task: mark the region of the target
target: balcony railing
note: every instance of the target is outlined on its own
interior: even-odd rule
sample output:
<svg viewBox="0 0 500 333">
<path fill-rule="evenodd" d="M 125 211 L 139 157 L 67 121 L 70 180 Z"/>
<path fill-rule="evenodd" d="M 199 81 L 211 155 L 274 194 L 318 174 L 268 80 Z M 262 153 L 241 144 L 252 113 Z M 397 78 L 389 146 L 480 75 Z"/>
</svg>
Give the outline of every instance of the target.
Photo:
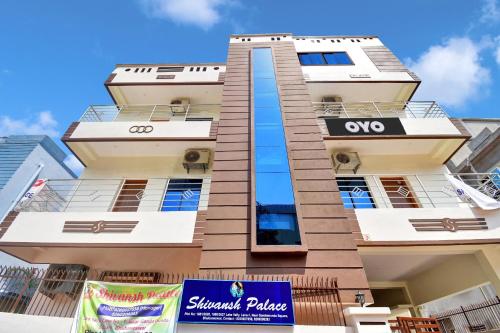
<svg viewBox="0 0 500 333">
<path fill-rule="evenodd" d="M 362 118 L 366 117 L 381 118 L 389 117 L 408 118 L 447 118 L 448 116 L 445 112 L 436 102 L 430 101 L 411 101 L 407 102 L 321 102 L 312 103 L 317 114 L 318 118 Z"/>
<path fill-rule="evenodd" d="M 402 175 L 389 174 L 385 175 L 347 175 L 337 174 L 337 181 L 344 206 L 348 208 L 429 208 L 470 206 L 469 202 L 464 202 L 457 194 L 454 188 L 444 174 Z M 500 175 L 496 174 L 454 174 L 453 176 L 470 186 L 498 201 L 500 200 Z"/>
<path fill-rule="evenodd" d="M 101 122 L 120 121 L 124 122 L 131 121 L 190 121 L 219 120 L 220 105 L 216 104 L 172 104 L 168 105 L 90 105 L 79 120 L 81 122 Z"/>
<path fill-rule="evenodd" d="M 16 207 L 16 211 L 25 212 L 129 212 L 140 211 L 144 212 L 163 211 L 194 211 L 207 209 L 210 184 L 210 177 L 193 179 L 156 178 L 148 179 L 78 179 L 48 180 L 40 192 L 29 200 L 21 203 Z"/>
<path fill-rule="evenodd" d="M 161 272 L 113 271 L 89 270 L 77 265 L 54 265 L 47 269 L 29 268 L 9 266 L 0 266 L 0 291 L 4 291 L 0 299 L 0 312 L 19 313 L 38 316 L 63 317 L 73 317 L 77 308 L 81 293 L 86 280 L 93 280 L 109 282 L 145 284 L 182 284 L 185 279 L 257 281 L 289 281 L 292 286 L 292 295 L 296 325 L 317 325 L 346 326 L 340 294 L 336 278 L 327 276 L 271 275 L 256 275 L 228 274 L 218 271 L 194 274 L 187 274 L 177 273 L 165 274 Z"/>
</svg>

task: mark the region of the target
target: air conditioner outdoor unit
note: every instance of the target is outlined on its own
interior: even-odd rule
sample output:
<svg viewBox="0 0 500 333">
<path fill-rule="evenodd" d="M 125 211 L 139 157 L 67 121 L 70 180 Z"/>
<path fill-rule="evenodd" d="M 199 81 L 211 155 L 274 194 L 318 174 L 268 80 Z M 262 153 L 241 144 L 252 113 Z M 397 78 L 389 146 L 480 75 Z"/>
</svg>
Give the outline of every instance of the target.
<svg viewBox="0 0 500 333">
<path fill-rule="evenodd" d="M 337 152 L 332 154 L 332 158 L 335 170 L 336 173 L 340 170 L 349 170 L 354 172 L 352 173 L 356 173 L 358 169 L 361 165 L 361 162 L 358 153 L 354 152 Z"/>
<path fill-rule="evenodd" d="M 333 117 L 337 118 L 340 117 L 342 110 L 342 105 L 338 104 L 342 102 L 342 97 L 338 96 L 325 96 L 322 98 L 323 108 L 323 112 L 325 117 Z"/>
<path fill-rule="evenodd" d="M 209 166 L 210 154 L 210 149 L 189 149 L 185 151 L 183 162 L 183 166 L 189 173 L 191 169 L 202 169 L 205 173 Z"/>
<path fill-rule="evenodd" d="M 340 96 L 336 96 L 337 95 L 333 96 L 326 96 L 322 97 L 322 102 L 327 103 L 343 102 L 342 101 L 342 97 Z"/>
<path fill-rule="evenodd" d="M 172 113 L 177 114 L 186 112 L 190 103 L 190 99 L 188 98 L 178 98 L 171 100 L 170 104 L 171 104 Z"/>
<path fill-rule="evenodd" d="M 88 268 L 83 265 L 75 265 L 53 264 L 49 266 L 43 279 L 39 289 L 40 293 L 50 298 L 54 298 L 57 294 L 63 294 L 75 299 L 78 297 L 82 289 L 87 274 Z"/>
</svg>

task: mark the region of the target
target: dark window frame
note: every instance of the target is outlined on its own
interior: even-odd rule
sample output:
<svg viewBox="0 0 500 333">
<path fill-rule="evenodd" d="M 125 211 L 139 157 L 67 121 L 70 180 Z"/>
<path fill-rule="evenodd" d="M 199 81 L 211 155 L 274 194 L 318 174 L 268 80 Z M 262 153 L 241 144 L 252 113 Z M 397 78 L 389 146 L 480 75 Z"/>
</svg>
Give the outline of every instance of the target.
<svg viewBox="0 0 500 333">
<path fill-rule="evenodd" d="M 336 181 L 344 208 L 349 209 L 373 209 L 378 207 L 370 190 L 370 187 L 365 177 L 359 176 L 347 176 L 342 175 L 337 177 Z M 358 197 L 352 195 L 352 190 L 356 187 L 362 188 L 362 190 L 368 194 L 368 196 Z M 347 185 L 343 183 L 349 183 L 350 182 L 361 182 L 364 184 L 355 185 L 353 188 L 353 185 Z M 343 196 L 343 192 L 348 193 L 348 197 Z M 347 201 L 351 201 L 348 204 Z M 364 201 L 370 201 L 368 202 L 362 202 Z M 364 199 L 363 201 L 360 199 Z"/>
<path fill-rule="evenodd" d="M 176 178 L 170 180 L 166 187 L 162 200 L 160 208 L 160 211 L 166 212 L 171 211 L 197 211 L 199 210 L 203 187 L 203 178 Z M 183 197 L 183 192 L 190 191 L 194 194 L 190 198 Z"/>
<path fill-rule="evenodd" d="M 344 51 L 330 51 L 326 52 L 301 52 L 297 53 L 299 60 L 300 65 L 303 66 L 354 66 L 355 64 L 348 52 Z M 326 57 L 325 59 L 325 54 L 333 54 L 336 53 L 344 53 L 351 63 L 347 64 L 330 64 L 328 63 Z M 323 61 L 323 63 L 321 64 L 303 64 L 300 60 L 300 55 L 301 55 L 305 54 L 320 54 Z"/>
<path fill-rule="evenodd" d="M 175 66 L 169 67 L 166 66 L 162 67 L 158 67 L 156 72 L 183 72 L 185 68 L 186 67 Z"/>
</svg>

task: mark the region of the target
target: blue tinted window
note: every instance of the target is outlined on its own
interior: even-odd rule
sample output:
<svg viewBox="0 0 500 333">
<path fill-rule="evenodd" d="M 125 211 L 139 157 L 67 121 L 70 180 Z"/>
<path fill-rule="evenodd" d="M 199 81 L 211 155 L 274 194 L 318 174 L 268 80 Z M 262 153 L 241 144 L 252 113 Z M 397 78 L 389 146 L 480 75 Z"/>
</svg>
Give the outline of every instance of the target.
<svg viewBox="0 0 500 333">
<path fill-rule="evenodd" d="M 274 107 L 260 108 L 254 107 L 254 120 L 255 126 L 260 125 L 280 125 L 280 128 L 282 123 L 281 112 L 279 107 Z"/>
<path fill-rule="evenodd" d="M 271 93 L 273 92 L 277 94 L 276 80 L 274 79 L 264 78 L 260 78 L 258 79 L 254 79 L 253 85 L 254 91 L 253 89 L 254 95 L 257 95 L 261 93 Z"/>
<path fill-rule="evenodd" d="M 286 172 L 256 172 L 256 200 L 258 205 L 267 206 L 273 205 L 277 206 L 282 205 L 294 205 L 294 200 L 293 191 L 290 174 Z"/>
<path fill-rule="evenodd" d="M 255 147 L 255 167 L 257 173 L 284 173 L 288 175 L 289 166 L 287 157 L 286 153 L 286 149 L 283 145 L 282 147 Z"/>
<path fill-rule="evenodd" d="M 161 207 L 161 211 L 197 211 L 199 202 L 202 184 L 202 179 L 170 179 Z"/>
<path fill-rule="evenodd" d="M 299 60 L 302 65 L 321 65 L 325 64 L 325 61 L 321 53 L 303 53 L 299 54 Z"/>
<path fill-rule="evenodd" d="M 352 65 L 353 63 L 346 52 L 330 52 L 328 53 L 302 53 L 298 55 L 301 65 Z"/>
<path fill-rule="evenodd" d="M 354 208 L 358 209 L 363 208 L 375 208 L 375 205 L 368 187 L 363 177 L 349 177 L 347 178 L 337 178 L 337 182 L 339 189 L 341 197 L 343 203 L 345 208 Z"/>
<path fill-rule="evenodd" d="M 260 93 L 255 93 L 254 96 L 254 107 L 259 108 L 276 106 L 279 102 L 278 94 L 275 92 L 262 92 Z"/>
<path fill-rule="evenodd" d="M 327 64 L 336 65 L 348 64 L 349 65 L 353 64 L 346 52 L 334 52 L 332 53 L 325 53 L 323 54 Z"/>
<path fill-rule="evenodd" d="M 254 108 L 255 176 L 256 198 L 257 238 L 257 245 L 300 245 L 301 243 L 292 184 L 286 146 L 283 124 L 272 55 L 270 48 L 258 48 L 253 50 L 253 63 L 252 61 Z"/>
<path fill-rule="evenodd" d="M 255 137 L 255 147 L 265 146 L 269 147 L 270 146 L 281 147 L 285 147 L 285 140 L 283 127 L 278 124 L 255 124 L 255 134 L 259 133 Z"/>
</svg>

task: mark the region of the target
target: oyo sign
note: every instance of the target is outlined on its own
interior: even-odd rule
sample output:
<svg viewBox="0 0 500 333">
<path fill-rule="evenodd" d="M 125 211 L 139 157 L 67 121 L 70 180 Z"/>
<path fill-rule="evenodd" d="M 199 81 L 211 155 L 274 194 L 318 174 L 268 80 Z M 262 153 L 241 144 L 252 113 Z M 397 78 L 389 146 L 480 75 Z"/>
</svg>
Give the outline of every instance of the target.
<svg viewBox="0 0 500 333">
<path fill-rule="evenodd" d="M 325 118 L 325 120 L 330 136 L 362 135 L 405 135 L 406 133 L 399 118 L 331 118 Z"/>
<path fill-rule="evenodd" d="M 370 131 L 372 131 L 378 133 L 383 133 L 385 129 L 385 126 L 379 121 L 349 121 L 345 123 L 345 126 L 346 130 L 354 134 L 356 134 L 362 131 L 365 133 L 370 133 Z"/>
</svg>

